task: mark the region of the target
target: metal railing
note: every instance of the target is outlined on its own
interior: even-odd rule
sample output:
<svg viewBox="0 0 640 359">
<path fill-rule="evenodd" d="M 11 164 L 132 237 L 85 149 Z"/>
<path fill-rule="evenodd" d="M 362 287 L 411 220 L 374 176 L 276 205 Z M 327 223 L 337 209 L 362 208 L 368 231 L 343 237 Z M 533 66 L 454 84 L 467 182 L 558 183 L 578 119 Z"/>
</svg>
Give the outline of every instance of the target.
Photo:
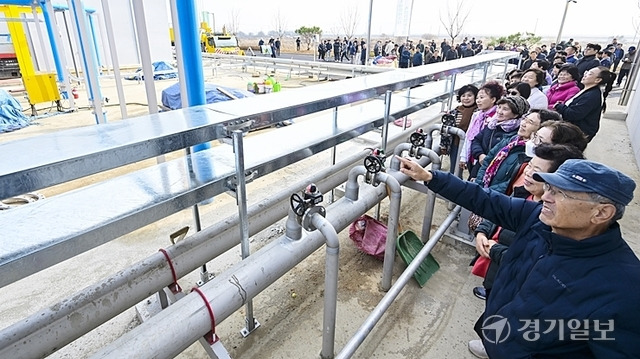
<svg viewBox="0 0 640 359">
<path fill-rule="evenodd" d="M 66 131 L 0 145 L 0 151 L 15 160 L 0 163 L 0 198 L 32 191 L 212 140 L 227 138 L 239 128 L 248 130 L 311 114 L 317 115 L 289 127 L 252 136 L 244 141 L 245 167 L 250 177 L 260 177 L 372 130 L 387 126 L 390 120 L 418 111 L 438 102 L 446 103 L 461 85 L 480 82 L 506 73 L 506 62 L 514 54 L 496 53 L 423 67 L 382 73 L 280 93 L 179 110 L 113 123 Z M 82 189 L 39 201 L 37 206 L 24 206 L 4 213 L 0 218 L 0 225 L 16 235 L 0 239 L 0 269 L 3 273 L 0 286 L 6 285 L 171 214 L 229 190 L 229 184 L 238 178 L 234 168 L 236 156 L 229 146 L 218 146 Z M 36 345 L 24 338 L 42 335 L 41 328 L 58 328 L 70 318 L 69 305 L 50 307 L 47 315 L 37 314 L 39 321 L 28 318 L 0 332 L 0 353 L 10 353 L 17 350 L 39 356 L 49 354 L 105 321 L 130 307 L 132 299 L 140 300 L 146 289 L 115 306 L 109 302 L 110 311 L 90 320 L 79 332 L 49 329 L 45 334 L 51 339 Z M 173 281 L 165 262 L 154 267 L 159 290 Z M 269 145 L 283 137 L 294 140 L 287 149 Z M 70 306 L 82 305 L 74 301 L 86 300 L 96 303 L 92 296 L 74 296 Z M 204 163 L 208 173 L 195 173 L 193 163 Z M 38 157 L 27 155 L 34 146 L 43 149 Z M 132 291 L 130 280 L 118 275 L 121 281 Z M 187 264 L 198 266 L 216 256 L 211 253 L 203 262 Z M 235 242 L 227 225 L 230 246 Z M 74 216 L 60 215 L 73 211 Z"/>
</svg>

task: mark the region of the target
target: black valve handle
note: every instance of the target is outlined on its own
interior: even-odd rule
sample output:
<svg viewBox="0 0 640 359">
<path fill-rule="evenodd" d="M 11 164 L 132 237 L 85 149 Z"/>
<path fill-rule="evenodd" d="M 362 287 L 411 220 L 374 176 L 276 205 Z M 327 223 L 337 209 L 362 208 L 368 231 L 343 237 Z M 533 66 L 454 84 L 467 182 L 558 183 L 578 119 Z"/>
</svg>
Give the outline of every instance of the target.
<svg viewBox="0 0 640 359">
<path fill-rule="evenodd" d="M 364 165 L 366 170 L 371 173 L 377 173 L 381 171 L 382 169 L 382 165 L 380 159 L 377 157 L 372 155 L 368 155 L 364 160 Z"/>
<path fill-rule="evenodd" d="M 291 195 L 290 200 L 291 207 L 294 212 L 297 216 L 302 216 L 306 210 L 307 208 L 305 201 L 296 193 L 295 193 Z"/>
<path fill-rule="evenodd" d="M 416 147 L 420 147 L 424 146 L 425 142 L 425 136 L 421 128 L 415 132 L 410 135 L 410 139 L 409 140 L 412 145 Z"/>
</svg>

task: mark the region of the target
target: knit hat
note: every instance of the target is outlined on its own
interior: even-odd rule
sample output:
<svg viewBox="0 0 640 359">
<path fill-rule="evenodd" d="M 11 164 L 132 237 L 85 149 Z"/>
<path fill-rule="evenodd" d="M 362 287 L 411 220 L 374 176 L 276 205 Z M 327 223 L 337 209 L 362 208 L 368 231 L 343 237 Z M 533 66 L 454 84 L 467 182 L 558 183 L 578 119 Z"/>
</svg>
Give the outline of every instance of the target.
<svg viewBox="0 0 640 359">
<path fill-rule="evenodd" d="M 517 95 L 513 96 L 507 96 L 503 98 L 501 102 L 508 104 L 508 105 L 512 111 L 517 117 L 521 117 L 529 111 L 530 107 L 528 101 L 524 97 Z"/>
</svg>

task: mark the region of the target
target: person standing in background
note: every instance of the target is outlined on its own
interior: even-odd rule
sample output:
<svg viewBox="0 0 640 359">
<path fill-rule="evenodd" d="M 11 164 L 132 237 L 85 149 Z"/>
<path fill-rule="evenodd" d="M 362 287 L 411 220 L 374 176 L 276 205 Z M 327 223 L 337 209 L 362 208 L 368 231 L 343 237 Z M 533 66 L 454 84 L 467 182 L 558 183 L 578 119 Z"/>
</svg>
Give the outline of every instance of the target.
<svg viewBox="0 0 640 359">
<path fill-rule="evenodd" d="M 619 64 L 623 58 L 625 53 L 622 47 L 623 46 L 621 43 L 617 43 L 615 49 L 613 52 L 614 56 L 613 61 L 614 66 L 613 67 L 613 72 L 616 72 Z"/>
<path fill-rule="evenodd" d="M 611 58 L 612 54 L 610 51 L 606 50 L 604 51 L 603 51 L 601 60 L 600 61 L 600 65 L 603 66 L 610 68 L 612 64 Z"/>
<path fill-rule="evenodd" d="M 365 65 L 366 63 L 366 57 L 368 49 L 367 43 L 363 41 L 362 43 L 361 41 L 361 48 L 360 59 L 360 63 L 361 65 Z"/>
<path fill-rule="evenodd" d="M 281 42 L 279 38 L 278 37 L 275 41 L 275 45 L 276 53 L 277 56 L 280 56 L 281 44 Z"/>
<path fill-rule="evenodd" d="M 619 74 L 617 78 L 617 83 L 615 84 L 619 87 L 624 77 L 627 77 L 630 71 L 632 65 L 635 60 L 636 54 L 636 50 L 635 46 L 630 46 L 627 55 L 623 58 L 622 63 Z"/>
</svg>

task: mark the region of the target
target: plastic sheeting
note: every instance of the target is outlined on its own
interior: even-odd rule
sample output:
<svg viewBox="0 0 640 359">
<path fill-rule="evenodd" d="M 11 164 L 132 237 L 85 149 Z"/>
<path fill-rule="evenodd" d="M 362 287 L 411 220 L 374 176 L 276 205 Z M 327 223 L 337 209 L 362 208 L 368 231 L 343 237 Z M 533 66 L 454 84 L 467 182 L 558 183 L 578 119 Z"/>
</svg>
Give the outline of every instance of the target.
<svg viewBox="0 0 640 359">
<path fill-rule="evenodd" d="M 21 104 L 5 90 L 0 89 L 0 132 L 8 132 L 20 129 L 30 125 L 31 119 L 23 113 Z"/>
<path fill-rule="evenodd" d="M 238 89 L 221 86 L 215 84 L 205 83 L 206 103 L 209 104 L 224 101 L 231 100 L 231 98 L 220 91 L 218 89 L 225 91 L 237 98 L 242 98 L 254 96 L 254 94 L 245 90 Z M 161 97 L 162 105 L 173 110 L 182 108 L 180 92 L 180 84 L 176 83 L 162 91 Z"/>
<path fill-rule="evenodd" d="M 385 244 L 386 246 L 387 227 L 383 223 L 365 214 L 352 223 L 349 228 L 349 236 L 359 250 L 373 256 L 380 260 L 384 260 Z"/>
<path fill-rule="evenodd" d="M 161 80 L 177 78 L 177 70 L 173 67 L 164 61 L 152 62 L 154 74 L 154 80 Z M 134 76 L 126 76 L 125 79 L 130 80 L 144 80 L 143 72 L 142 68 L 138 68 Z"/>
</svg>

